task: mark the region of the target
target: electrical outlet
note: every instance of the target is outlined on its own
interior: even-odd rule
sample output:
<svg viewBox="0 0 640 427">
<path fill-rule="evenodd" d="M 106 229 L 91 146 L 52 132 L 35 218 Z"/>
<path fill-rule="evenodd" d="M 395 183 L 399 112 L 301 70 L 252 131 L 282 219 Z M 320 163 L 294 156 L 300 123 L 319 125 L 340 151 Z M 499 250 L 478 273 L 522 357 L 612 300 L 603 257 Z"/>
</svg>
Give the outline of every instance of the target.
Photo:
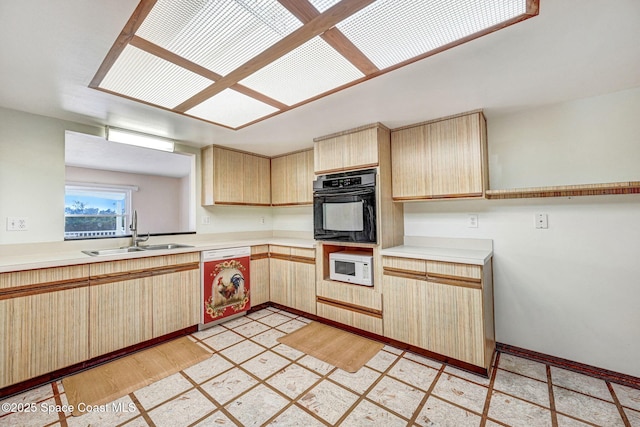
<svg viewBox="0 0 640 427">
<path fill-rule="evenodd" d="M 535 214 L 535 228 L 538 229 L 547 229 L 548 227 L 548 215 L 544 213 L 537 213 L 539 214 Z"/>
<path fill-rule="evenodd" d="M 204 216 L 203 216 L 201 220 L 203 225 L 209 225 L 210 223 L 210 216 L 206 215 Z"/>
<path fill-rule="evenodd" d="M 265 224 L 265 217 L 263 216 L 260 217 L 260 222 L 261 224 Z"/>
<path fill-rule="evenodd" d="M 28 231 L 28 217 L 7 217 L 7 228 L 6 226 L 7 231 Z"/>
<path fill-rule="evenodd" d="M 467 227 L 470 228 L 478 228 L 478 215 L 476 214 L 469 214 L 467 220 Z"/>
</svg>

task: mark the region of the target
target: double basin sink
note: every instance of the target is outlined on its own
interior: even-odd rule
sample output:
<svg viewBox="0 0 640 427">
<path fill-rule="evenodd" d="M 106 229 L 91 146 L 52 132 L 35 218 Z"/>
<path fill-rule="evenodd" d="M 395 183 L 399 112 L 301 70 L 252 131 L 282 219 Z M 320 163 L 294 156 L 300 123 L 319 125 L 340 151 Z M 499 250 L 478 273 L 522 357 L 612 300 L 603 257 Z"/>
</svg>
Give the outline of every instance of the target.
<svg viewBox="0 0 640 427">
<path fill-rule="evenodd" d="M 167 244 L 160 244 L 152 245 L 136 246 L 117 248 L 104 249 L 96 250 L 86 250 L 81 252 L 91 256 L 103 256 L 123 254 L 135 252 L 140 252 L 158 250 L 166 250 L 182 248 L 188 248 L 194 246 L 182 244 L 171 243 Z"/>
</svg>

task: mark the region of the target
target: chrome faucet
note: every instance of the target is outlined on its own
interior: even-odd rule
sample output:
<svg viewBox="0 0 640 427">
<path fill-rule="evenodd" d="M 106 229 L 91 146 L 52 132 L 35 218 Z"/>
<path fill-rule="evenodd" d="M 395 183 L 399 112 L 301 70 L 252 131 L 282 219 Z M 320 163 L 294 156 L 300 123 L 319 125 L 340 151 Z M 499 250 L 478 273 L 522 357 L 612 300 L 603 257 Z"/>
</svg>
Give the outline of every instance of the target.
<svg viewBox="0 0 640 427">
<path fill-rule="evenodd" d="M 135 209 L 133 212 L 132 218 L 132 222 L 129 228 L 130 228 L 132 235 L 132 246 L 134 247 L 138 247 L 138 243 L 142 242 L 146 242 L 149 238 L 149 233 L 147 233 L 147 236 L 142 238 L 138 237 L 137 220 L 137 212 Z"/>
</svg>

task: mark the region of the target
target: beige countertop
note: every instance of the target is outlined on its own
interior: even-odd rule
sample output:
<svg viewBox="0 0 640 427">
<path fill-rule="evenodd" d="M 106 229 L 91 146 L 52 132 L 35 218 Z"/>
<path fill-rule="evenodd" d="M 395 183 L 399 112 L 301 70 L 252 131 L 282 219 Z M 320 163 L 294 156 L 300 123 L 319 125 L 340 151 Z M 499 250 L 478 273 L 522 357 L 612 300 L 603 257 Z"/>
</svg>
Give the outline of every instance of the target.
<svg viewBox="0 0 640 427">
<path fill-rule="evenodd" d="M 452 262 L 477 265 L 483 265 L 487 263 L 493 255 L 493 244 L 491 239 L 473 239 L 443 238 L 415 237 L 405 236 L 404 245 L 389 248 L 381 250 L 382 256 L 390 256 L 448 262 Z"/>
<path fill-rule="evenodd" d="M 191 247 L 162 250 L 152 250 L 104 256 L 90 256 L 81 251 L 90 250 L 116 248 L 129 245 L 130 238 L 37 243 L 0 246 L 0 273 L 7 272 L 83 264 L 180 253 L 199 252 L 208 250 L 269 244 L 307 248 L 314 248 L 316 242 L 312 239 L 289 237 L 278 237 L 245 232 L 219 235 L 184 235 L 151 237 L 149 241 L 141 245 L 147 244 L 176 243 L 191 245 Z"/>
</svg>

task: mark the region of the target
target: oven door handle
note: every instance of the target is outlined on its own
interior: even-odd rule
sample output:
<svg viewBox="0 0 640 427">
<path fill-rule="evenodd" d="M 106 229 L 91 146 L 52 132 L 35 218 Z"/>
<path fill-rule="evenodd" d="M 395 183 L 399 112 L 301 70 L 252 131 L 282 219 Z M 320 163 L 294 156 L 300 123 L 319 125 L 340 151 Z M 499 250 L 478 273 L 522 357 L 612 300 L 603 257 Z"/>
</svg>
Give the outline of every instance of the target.
<svg viewBox="0 0 640 427">
<path fill-rule="evenodd" d="M 321 190 L 317 190 L 314 192 L 314 196 L 323 197 L 330 197 L 335 195 L 336 197 L 345 196 L 355 196 L 366 195 L 370 194 L 375 193 L 375 189 L 371 188 L 367 188 L 365 189 L 360 189 L 352 190 L 354 189 L 341 190 L 331 189 Z"/>
</svg>

